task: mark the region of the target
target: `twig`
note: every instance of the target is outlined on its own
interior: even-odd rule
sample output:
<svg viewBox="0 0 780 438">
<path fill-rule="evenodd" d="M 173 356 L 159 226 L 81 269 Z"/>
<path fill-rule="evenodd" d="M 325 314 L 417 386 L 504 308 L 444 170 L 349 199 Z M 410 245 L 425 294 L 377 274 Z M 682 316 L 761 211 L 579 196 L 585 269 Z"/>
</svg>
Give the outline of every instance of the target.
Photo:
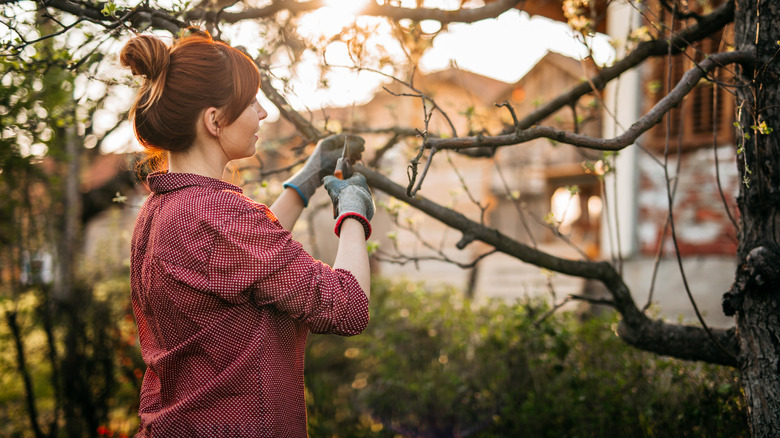
<svg viewBox="0 0 780 438">
<path fill-rule="evenodd" d="M 512 195 L 511 190 L 501 169 L 497 160 L 493 159 L 494 166 L 504 187 L 506 193 L 512 200 L 516 210 L 517 211 L 524 229 L 534 248 L 538 248 L 538 245 L 535 237 L 531 231 L 526 220 L 526 210 L 520 200 L 519 196 L 516 198 Z"/>
<path fill-rule="evenodd" d="M 572 300 L 572 296 L 568 296 L 558 303 L 554 304 L 554 306 L 544 313 L 538 318 L 533 323 L 534 327 L 538 327 L 542 322 L 552 315 L 558 310 Z"/>
<path fill-rule="evenodd" d="M 538 138 L 548 138 L 563 143 L 594 150 L 613 151 L 618 151 L 634 143 L 639 136 L 660 122 L 666 113 L 679 104 L 683 99 L 697 84 L 704 74 L 723 64 L 738 63 L 752 63 L 755 59 L 752 53 L 745 51 L 735 51 L 715 54 L 706 59 L 698 66 L 688 70 L 671 92 L 657 103 L 649 112 L 639 119 L 627 130 L 622 134 L 610 139 L 605 139 L 578 134 L 550 127 L 534 127 L 522 130 L 517 130 L 513 133 L 494 136 L 478 136 L 454 138 L 434 138 L 427 140 L 425 146 L 429 148 L 458 150 L 472 148 L 480 146 L 497 147 L 520 144 Z"/>
<path fill-rule="evenodd" d="M 373 16 L 386 17 L 393 20 L 410 19 L 415 21 L 430 20 L 438 21 L 444 24 L 456 22 L 471 23 L 490 18 L 494 18 L 518 4 L 520 0 L 498 0 L 482 7 L 453 10 L 449 10 L 434 8 L 409 8 L 371 2 L 360 13 L 365 16 Z M 314 0 L 298 2 L 291 0 L 276 0 L 271 5 L 260 8 L 249 8 L 240 12 L 224 12 L 223 17 L 224 22 L 231 23 L 249 19 L 268 18 L 283 10 L 289 11 L 293 16 L 321 8 L 325 3 L 321 0 Z"/>
<path fill-rule="evenodd" d="M 718 88 L 713 86 L 713 107 L 712 114 L 713 122 L 713 148 L 715 171 L 715 178 L 719 194 L 724 207 L 724 209 L 735 230 L 740 229 L 735 219 L 732 214 L 731 210 L 725 197 L 725 194 L 721 182 L 719 165 L 718 146 L 718 122 L 717 118 L 718 110 Z"/>
</svg>

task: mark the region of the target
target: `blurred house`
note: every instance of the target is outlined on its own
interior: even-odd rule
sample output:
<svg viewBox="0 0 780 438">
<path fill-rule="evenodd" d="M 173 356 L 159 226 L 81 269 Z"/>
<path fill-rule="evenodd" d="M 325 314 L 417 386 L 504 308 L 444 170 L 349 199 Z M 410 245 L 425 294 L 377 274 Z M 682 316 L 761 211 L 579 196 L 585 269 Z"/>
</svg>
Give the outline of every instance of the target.
<svg viewBox="0 0 780 438">
<path fill-rule="evenodd" d="M 720 297 L 734 279 L 736 231 L 728 212 L 736 216 L 735 198 L 740 183 L 734 161 L 733 100 L 710 84 L 701 83 L 671 115 L 669 124 L 658 125 L 614 158 L 542 139 L 497 149 L 491 158 L 473 158 L 452 152 L 437 152 L 419 194 L 493 227 L 522 242 L 563 257 L 615 260 L 640 307 L 648 300 L 660 304 L 660 313 L 671 318 L 694 319 L 665 223 L 669 210 L 668 189 L 674 188 L 673 207 L 677 238 L 691 290 L 707 321 L 718 326 L 732 323 L 720 310 Z M 597 73 L 597 65 L 548 52 L 517 84 L 506 83 L 455 68 L 405 79 L 414 89 L 394 81 L 365 104 L 339 108 L 327 108 L 306 114 L 319 129 L 359 131 L 368 140 L 364 159 L 400 185 L 408 184 L 407 167 L 422 142 L 415 136 L 393 139 L 396 131 L 465 136 L 498 133 L 514 121 L 505 101 L 519 118 Z M 559 300 L 569 293 L 600 293 L 598 284 L 544 271 L 503 254 L 491 254 L 472 269 L 461 269 L 492 249 L 474 241 L 461 250 L 455 246 L 464 236 L 436 221 L 375 192 L 378 207 L 372 240 L 379 243 L 379 254 L 372 262 L 378 276 L 455 285 L 476 297 L 517 297 L 554 293 Z M 664 95 L 667 83 L 674 83 L 693 63 L 717 48 L 718 35 L 673 58 L 670 78 L 662 62 L 651 60 L 624 74 L 597 97 L 582 98 L 576 108 L 565 107 L 538 124 L 610 139 L 624 131 Z M 306 146 L 284 119 L 262 125 L 258 156 L 240 162 L 225 178 L 244 186 L 246 194 L 266 204 L 273 201 L 286 174 L 273 172 L 296 161 L 291 151 Z M 324 190 L 319 190 L 293 232 L 315 257 L 332 264 L 338 242 L 331 230 L 333 222 L 330 202 Z M 120 255 L 129 250 L 128 231 L 144 193 L 130 192 L 126 207 L 106 210 L 87 226 L 88 256 L 99 260 L 110 247 L 100 243 L 107 236 L 121 236 Z M 643 24 L 640 15 L 626 4 L 594 2 L 598 28 L 622 41 Z M 424 107 L 418 93 L 431 97 L 439 107 L 434 112 L 429 101 Z M 528 5 L 557 4 L 539 0 Z M 661 163 L 668 161 L 667 174 Z"/>
<path fill-rule="evenodd" d="M 685 320 L 695 320 L 693 309 L 685 291 L 667 221 L 671 202 L 679 251 L 691 291 L 706 321 L 714 325 L 731 325 L 733 320 L 723 315 L 720 304 L 722 293 L 730 288 L 736 268 L 737 218 L 736 198 L 741 182 L 737 172 L 734 122 L 736 109 L 734 101 L 726 90 L 702 80 L 669 115 L 664 121 L 640 137 L 635 144 L 623 149 L 614 160 L 616 171 L 605 176 L 600 250 L 603 258 L 615 260 L 639 305 L 649 302 L 659 303 L 661 314 L 674 318 L 680 316 Z M 638 67 L 624 73 L 604 90 L 603 138 L 612 138 L 623 132 L 656 104 L 683 75 L 709 54 L 720 51 L 734 30 L 729 26 L 723 31 L 690 45 L 683 53 L 671 57 L 649 59 Z M 628 50 L 647 37 L 660 32 L 659 39 L 668 36 L 669 29 L 678 30 L 684 26 L 660 1 L 652 0 L 641 4 L 640 8 L 621 2 L 579 2 L 589 10 L 584 15 L 593 20 L 597 30 L 611 36 L 615 42 L 617 59 L 624 57 Z M 722 0 L 686 3 L 690 12 L 706 14 L 723 4 Z M 531 3 L 549 18 L 566 21 L 546 0 L 536 0 Z M 730 74 L 725 68 L 715 72 L 717 79 L 727 82 Z M 657 21 L 654 25 L 645 20 Z"/>
<path fill-rule="evenodd" d="M 696 319 L 685 291 L 666 222 L 671 192 L 676 235 L 690 289 L 707 321 L 717 326 L 733 323 L 721 313 L 720 297 L 733 281 L 736 248 L 735 199 L 740 184 L 735 163 L 733 121 L 734 103 L 724 91 L 702 81 L 670 115 L 669 122 L 658 125 L 614 157 L 540 140 L 497 150 L 493 161 L 440 151 L 419 193 L 497 228 L 512 237 L 560 256 L 611 259 L 618 264 L 640 307 L 647 302 L 658 303 L 660 313 L 671 318 Z M 459 136 L 500 132 L 497 122 L 512 123 L 510 111 L 494 106 L 507 100 L 519 117 L 597 73 L 599 67 L 550 52 L 517 84 L 507 84 L 454 68 L 413 78 L 414 88 L 434 99 L 448 117 L 434 111 L 427 126 L 421 99 L 380 92 L 368 104 L 346 108 L 329 108 L 312 115 L 312 120 L 332 130 L 397 126 L 450 136 L 453 125 Z M 445 259 L 466 265 L 491 249 L 474 242 L 461 251 L 454 246 L 463 237 L 432 219 L 402 211 L 400 225 L 413 229 L 388 236 L 391 218 L 383 213 L 375 221 L 375 235 L 383 254 L 375 267 L 380 275 L 454 284 L 477 296 L 517 297 L 555 292 L 559 299 L 570 293 L 599 293 L 599 284 L 586 284 L 583 280 L 545 272 L 502 254 L 491 255 L 470 271 L 432 258 Z M 696 61 L 717 50 L 721 34 L 692 45 L 685 53 L 671 58 L 671 71 L 664 60 L 650 60 L 623 75 L 600 93 L 601 100 L 583 100 L 575 110 L 566 107 L 539 124 L 573 130 L 603 138 L 614 138 L 647 112 Z M 403 186 L 408 180 L 405 170 L 421 141 L 412 137 L 390 149 L 383 148 L 392 133 L 368 134 L 366 161 L 377 160 L 387 176 Z M 633 7 L 619 3 L 591 2 L 596 28 L 627 44 L 646 23 Z M 325 258 L 335 252 L 335 242 L 317 233 L 313 252 Z M 293 132 L 283 121 L 266 125 L 265 138 L 280 138 Z M 566 20 L 561 14 L 553 14 L 560 2 L 526 2 L 551 18 Z M 387 87 L 394 93 L 416 93 L 394 82 Z M 555 224 L 568 241 L 555 238 L 549 223 Z M 618 44 L 617 59 L 625 55 L 627 49 Z M 659 4 L 650 1 L 646 8 L 660 8 Z"/>
<path fill-rule="evenodd" d="M 418 193 L 501 231 L 515 239 L 567 257 L 599 257 L 601 196 L 600 180 L 592 170 L 602 156 L 542 138 L 521 145 L 497 149 L 491 158 L 474 158 L 453 152 L 438 152 Z M 406 84 L 390 84 L 365 105 L 343 108 L 328 108 L 312 115 L 314 123 L 332 130 L 344 129 L 358 131 L 370 128 L 364 161 L 377 164 L 386 175 L 402 186 L 408 183 L 406 168 L 421 143 L 420 138 L 409 137 L 390 148 L 393 127 L 439 135 L 460 136 L 498 133 L 514 122 L 510 106 L 518 118 L 530 113 L 540 104 L 582 81 L 589 67 L 574 59 L 555 53 L 548 53 L 517 83 L 509 84 L 452 67 L 442 71 L 416 76 Z M 435 220 L 410 209 L 394 215 L 398 203 L 377 192 L 377 204 L 382 206 L 374 222 L 374 240 L 380 244 L 374 268 L 379 275 L 416 281 L 448 283 L 467 290 L 473 297 L 514 297 L 548 292 L 548 277 L 537 268 L 502 254 L 493 254 L 473 269 L 462 269 L 491 248 L 475 241 L 461 251 L 455 246 L 462 236 Z M 575 109 L 565 108 L 548 117 L 542 124 L 598 137 L 601 133 L 600 111 L 596 101 L 586 97 Z M 306 238 L 311 234 L 296 229 L 297 237 L 306 244 L 314 255 L 328 262 L 335 253 L 336 238 L 318 233 L 314 241 Z M 291 137 L 290 146 L 295 143 L 292 126 L 281 120 L 263 126 L 262 135 L 267 140 Z M 315 222 L 300 227 L 322 229 L 324 223 L 332 222 L 329 203 L 324 193 L 318 193 L 312 203 L 327 206 L 321 214 L 312 217 Z M 580 293 L 585 285 L 580 278 L 555 279 L 558 294 Z M 424 121 L 433 104 L 408 94 L 422 93 L 435 101 L 438 110 L 431 112 L 427 126 Z M 570 243 L 556 238 L 550 223 L 555 223 Z"/>
</svg>

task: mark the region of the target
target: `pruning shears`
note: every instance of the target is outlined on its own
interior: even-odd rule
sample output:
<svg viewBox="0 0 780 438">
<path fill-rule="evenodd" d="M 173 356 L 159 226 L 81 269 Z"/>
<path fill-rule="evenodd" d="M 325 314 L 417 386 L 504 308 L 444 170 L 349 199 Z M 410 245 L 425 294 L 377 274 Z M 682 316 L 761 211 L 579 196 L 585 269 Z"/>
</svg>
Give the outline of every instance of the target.
<svg viewBox="0 0 780 438">
<path fill-rule="evenodd" d="M 353 172 L 352 162 L 348 154 L 348 139 L 349 137 L 345 135 L 344 145 L 341 158 L 338 159 L 336 165 L 334 173 L 335 177 L 342 180 L 347 179 L 351 177 Z"/>
<path fill-rule="evenodd" d="M 345 135 L 345 139 L 343 148 L 342 155 L 337 161 L 334 173 L 335 177 L 341 180 L 347 179 L 351 177 L 353 173 L 352 161 L 349 156 L 348 149 L 348 144 L 349 136 Z M 334 219 L 337 217 L 337 208 L 335 203 L 333 206 Z"/>
</svg>

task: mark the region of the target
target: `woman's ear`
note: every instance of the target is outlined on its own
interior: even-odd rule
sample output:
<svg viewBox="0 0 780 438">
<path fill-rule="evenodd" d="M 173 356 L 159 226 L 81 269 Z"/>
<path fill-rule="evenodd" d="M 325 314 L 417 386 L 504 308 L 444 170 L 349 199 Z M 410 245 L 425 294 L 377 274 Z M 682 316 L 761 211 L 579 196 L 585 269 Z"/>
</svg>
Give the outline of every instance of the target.
<svg viewBox="0 0 780 438">
<path fill-rule="evenodd" d="M 205 109 L 202 116 L 202 121 L 205 127 L 207 132 L 213 136 L 217 137 L 220 133 L 220 127 L 218 119 L 219 114 L 217 108 L 213 107 L 208 107 L 210 108 Z"/>
</svg>

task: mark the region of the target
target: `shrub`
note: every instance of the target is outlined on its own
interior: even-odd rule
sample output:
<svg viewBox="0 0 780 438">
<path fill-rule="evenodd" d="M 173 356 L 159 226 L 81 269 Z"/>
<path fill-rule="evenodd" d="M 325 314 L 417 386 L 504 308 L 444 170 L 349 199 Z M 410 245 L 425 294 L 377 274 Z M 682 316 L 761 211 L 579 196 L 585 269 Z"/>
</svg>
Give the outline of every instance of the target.
<svg viewBox="0 0 780 438">
<path fill-rule="evenodd" d="M 306 358 L 306 379 L 310 437 L 416 436 L 545 437 L 678 437 L 739 437 L 748 435 L 745 412 L 735 369 L 681 361 L 638 351 L 624 344 L 607 328 L 617 323 L 616 315 L 608 314 L 583 320 L 572 314 L 559 313 L 535 323 L 547 309 L 539 303 L 527 302 L 510 305 L 496 301 L 475 305 L 453 290 L 430 291 L 417 284 L 376 282 L 371 299 L 372 321 L 364 334 L 350 338 L 311 335 Z M 138 351 L 133 321 L 127 305 L 128 289 L 127 278 L 94 283 L 83 306 L 71 323 L 58 318 L 55 330 L 63 388 L 78 379 L 97 410 L 92 413 L 100 423 L 96 430 L 82 426 L 83 435 L 130 436 L 137 428 L 138 387 L 143 366 Z M 49 427 L 56 403 L 39 295 L 29 290 L 14 304 L 24 333 L 28 369 L 32 377 L 41 423 Z M 0 423 L 1 436 L 27 436 L 31 434 L 11 336 L 6 325 L 0 325 Z M 66 372 L 68 333 L 78 327 L 74 343 L 78 348 L 75 364 L 87 371 L 83 375 Z M 82 418 L 60 418 L 60 430 L 78 427 Z"/>
<path fill-rule="evenodd" d="M 538 319 L 546 310 L 541 303 L 526 302 L 510 305 L 496 301 L 475 305 L 451 290 L 431 292 L 416 284 L 384 282 L 374 285 L 371 300 L 372 319 L 366 332 L 353 338 L 311 335 L 305 363 L 310 436 L 399 436 L 572 437 L 647 436 L 737 437 L 748 435 L 747 423 L 735 369 L 681 361 L 638 351 L 622 343 L 608 327 L 616 325 L 618 317 L 611 313 L 583 320 L 572 313 L 557 313 L 537 323 Z"/>
<path fill-rule="evenodd" d="M 36 420 L 43 436 L 89 436 L 102 435 L 120 437 L 132 436 L 138 428 L 137 414 L 139 389 L 144 365 L 139 352 L 133 319 L 129 306 L 129 275 L 121 277 L 101 280 L 89 285 L 79 283 L 75 291 L 79 299 L 77 306 L 50 306 L 46 286 L 24 290 L 12 300 L 0 300 L 0 313 L 15 315 L 25 359 L 22 365 L 30 381 L 32 394 L 28 394 L 19 372 L 19 356 L 15 347 L 17 339 L 4 318 L 0 328 L 0 436 L 35 436 L 30 416 L 30 402 L 36 405 Z"/>
</svg>

